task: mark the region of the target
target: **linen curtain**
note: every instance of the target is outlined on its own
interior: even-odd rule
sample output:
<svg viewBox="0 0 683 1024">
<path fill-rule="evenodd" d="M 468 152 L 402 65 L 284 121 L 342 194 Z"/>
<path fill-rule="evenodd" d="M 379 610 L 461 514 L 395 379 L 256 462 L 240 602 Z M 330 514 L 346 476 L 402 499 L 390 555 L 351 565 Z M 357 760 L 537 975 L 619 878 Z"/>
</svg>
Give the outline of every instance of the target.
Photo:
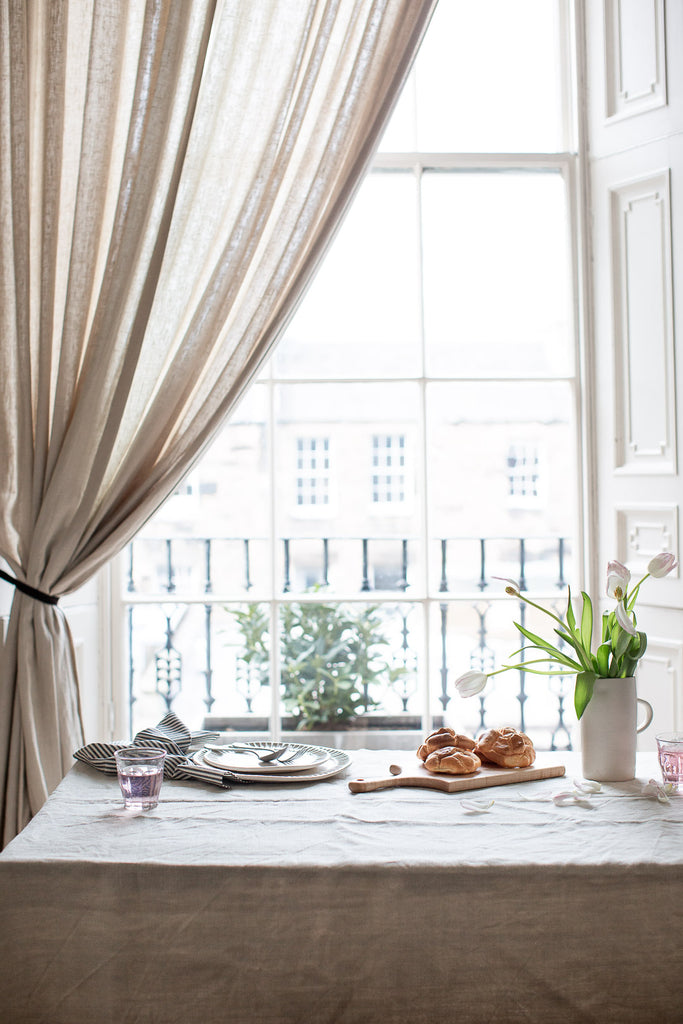
<svg viewBox="0 0 683 1024">
<path fill-rule="evenodd" d="M 69 768 L 82 736 L 75 662 L 67 621 L 52 599 L 77 589 L 128 542 L 177 485 L 225 419 L 290 317 L 367 166 L 427 25 L 434 0 L 0 0 L 0 377 L 3 393 L 0 420 L 0 554 L 13 577 L 41 592 L 43 599 L 15 589 L 0 675 L 0 780 L 4 844 L 26 824 Z"/>
</svg>

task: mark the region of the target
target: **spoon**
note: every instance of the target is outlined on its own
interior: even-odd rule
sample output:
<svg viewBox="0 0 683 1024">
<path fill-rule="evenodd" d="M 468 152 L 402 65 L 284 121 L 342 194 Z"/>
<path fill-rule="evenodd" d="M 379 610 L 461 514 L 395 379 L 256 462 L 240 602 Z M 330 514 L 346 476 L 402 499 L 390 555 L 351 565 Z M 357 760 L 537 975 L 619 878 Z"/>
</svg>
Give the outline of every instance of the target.
<svg viewBox="0 0 683 1024">
<path fill-rule="evenodd" d="M 288 748 L 288 745 L 272 750 L 261 750 L 260 748 L 232 745 L 228 747 L 222 747 L 206 743 L 204 748 L 222 753 L 233 750 L 232 751 L 252 753 L 256 755 L 261 763 L 268 763 L 279 758 Z"/>
</svg>

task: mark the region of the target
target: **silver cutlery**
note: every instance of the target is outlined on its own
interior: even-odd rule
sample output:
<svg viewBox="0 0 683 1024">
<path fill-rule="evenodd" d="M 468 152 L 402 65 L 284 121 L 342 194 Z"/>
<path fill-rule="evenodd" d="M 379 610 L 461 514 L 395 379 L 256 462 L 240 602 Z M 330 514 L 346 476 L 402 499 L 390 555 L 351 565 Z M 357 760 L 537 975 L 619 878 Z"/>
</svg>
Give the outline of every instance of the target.
<svg viewBox="0 0 683 1024">
<path fill-rule="evenodd" d="M 224 753 L 232 751 L 237 752 L 252 753 L 256 755 L 261 763 L 269 763 L 272 761 L 280 759 L 281 755 L 286 752 L 289 746 L 288 744 L 274 750 L 268 750 L 264 748 L 259 748 L 239 745 L 219 746 L 211 744 L 204 744 L 205 748 L 211 750 L 221 753 Z M 288 757 L 287 761 L 291 760 Z"/>
</svg>

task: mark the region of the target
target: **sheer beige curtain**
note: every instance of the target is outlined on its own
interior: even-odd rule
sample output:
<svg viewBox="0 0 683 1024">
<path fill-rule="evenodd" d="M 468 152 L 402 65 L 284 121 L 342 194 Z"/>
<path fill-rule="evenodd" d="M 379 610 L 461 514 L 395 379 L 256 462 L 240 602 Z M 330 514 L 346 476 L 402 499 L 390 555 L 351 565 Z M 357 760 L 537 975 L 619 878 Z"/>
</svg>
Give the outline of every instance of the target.
<svg viewBox="0 0 683 1024">
<path fill-rule="evenodd" d="M 13 0 L 0 0 L 0 381 L 0 552 L 7 572 L 47 596 L 60 596 L 77 588 L 124 546 L 178 483 L 226 417 L 290 315 L 362 176 L 421 39 L 436 0 Z M 68 625 L 58 606 L 16 589 L 0 675 L 0 768 L 4 843 L 23 827 L 71 765 L 73 750 L 82 742 L 76 672 Z"/>
</svg>

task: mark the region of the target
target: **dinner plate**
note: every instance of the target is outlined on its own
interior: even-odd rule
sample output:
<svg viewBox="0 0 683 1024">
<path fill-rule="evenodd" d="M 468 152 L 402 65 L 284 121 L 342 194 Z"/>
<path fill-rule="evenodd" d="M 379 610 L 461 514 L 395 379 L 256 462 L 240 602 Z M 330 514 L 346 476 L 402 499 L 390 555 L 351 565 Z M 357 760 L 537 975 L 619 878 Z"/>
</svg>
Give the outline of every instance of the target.
<svg viewBox="0 0 683 1024">
<path fill-rule="evenodd" d="M 308 745 L 291 743 L 289 747 L 293 749 L 302 748 L 306 753 L 314 752 L 320 756 L 314 764 L 301 768 L 295 767 L 300 759 L 291 766 L 281 765 L 275 773 L 269 765 L 257 765 L 245 770 L 240 762 L 240 767 L 236 769 L 226 763 L 224 756 L 214 751 L 201 750 L 191 755 L 193 761 L 201 766 L 230 771 L 236 778 L 246 782 L 268 782 L 272 783 L 317 781 L 335 776 L 345 769 L 351 762 L 351 757 L 346 751 L 323 747 L 312 747 Z M 273 745 L 264 742 L 260 745 L 271 750 Z M 246 754 L 245 757 L 253 761 L 255 756 Z"/>
<path fill-rule="evenodd" d="M 248 774 L 281 774 L 289 774 L 314 768 L 328 759 L 328 749 L 304 744 L 287 743 L 287 750 L 284 756 L 289 756 L 296 752 L 300 755 L 290 764 L 280 763 L 276 760 L 261 764 L 255 754 L 230 748 L 228 744 L 225 750 L 220 752 L 213 749 L 203 749 L 204 762 L 215 767 Z M 271 751 L 274 747 L 273 742 L 255 741 L 247 744 L 253 750 Z"/>
</svg>

